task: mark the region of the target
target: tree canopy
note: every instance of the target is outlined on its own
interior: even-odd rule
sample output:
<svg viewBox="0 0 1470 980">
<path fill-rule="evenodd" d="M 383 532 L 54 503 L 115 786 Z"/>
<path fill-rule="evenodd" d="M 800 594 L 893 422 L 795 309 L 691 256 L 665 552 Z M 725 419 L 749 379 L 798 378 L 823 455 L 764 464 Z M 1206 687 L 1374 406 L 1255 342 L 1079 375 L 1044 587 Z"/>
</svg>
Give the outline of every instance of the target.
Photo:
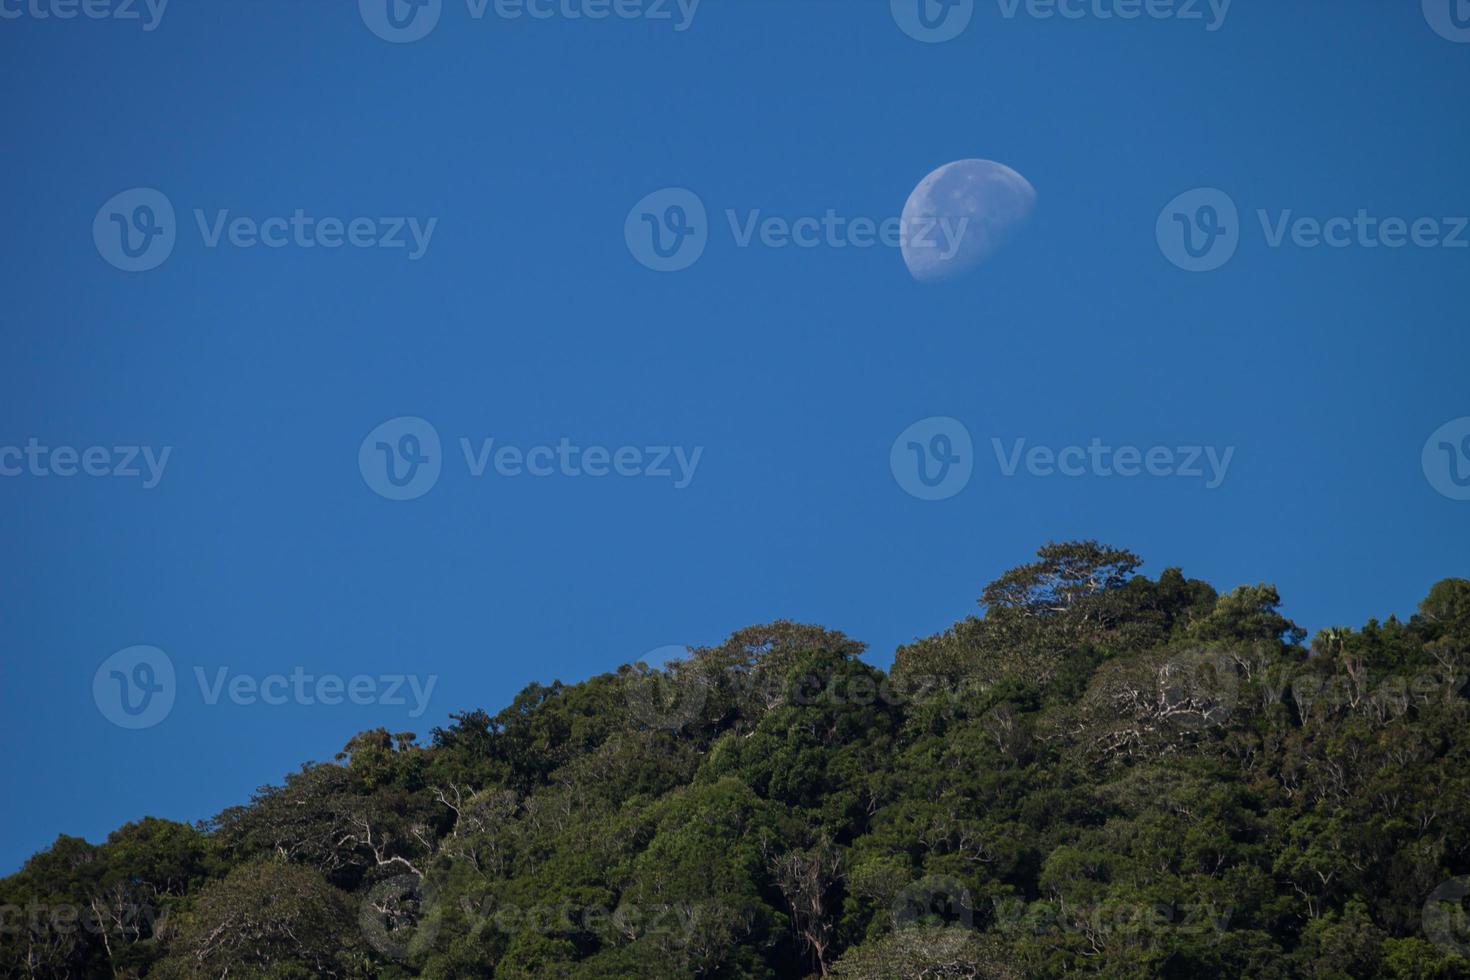
<svg viewBox="0 0 1470 980">
<path fill-rule="evenodd" d="M 356 734 L 332 762 L 312 762 L 196 827 L 152 818 L 121 827 L 99 845 L 63 835 L 0 884 L 0 974 L 6 977 L 453 978 L 1064 978 L 1470 978 L 1470 580 L 1434 584 L 1415 615 L 1307 634 L 1285 616 L 1273 585 L 1247 585 L 1223 593 L 1173 567 L 1149 579 L 1137 554 L 1088 541 L 1051 544 L 980 591 L 980 613 L 900 648 L 887 672 L 864 660 L 864 645 L 828 628 L 782 621 L 748 628 L 665 666 L 629 665 L 577 684 L 533 684 L 497 713 L 467 708 L 425 738 L 379 729 Z"/>
</svg>

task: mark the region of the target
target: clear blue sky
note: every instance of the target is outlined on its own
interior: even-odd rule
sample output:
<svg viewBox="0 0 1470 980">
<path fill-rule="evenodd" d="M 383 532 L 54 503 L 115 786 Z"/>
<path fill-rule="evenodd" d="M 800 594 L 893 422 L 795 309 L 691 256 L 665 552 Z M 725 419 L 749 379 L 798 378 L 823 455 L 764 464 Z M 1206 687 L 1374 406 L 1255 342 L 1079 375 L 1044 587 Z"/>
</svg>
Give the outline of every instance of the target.
<svg viewBox="0 0 1470 980">
<path fill-rule="evenodd" d="M 142 815 L 203 819 L 371 726 L 421 733 L 465 707 L 500 708 L 529 681 L 578 680 L 669 644 L 716 642 L 735 628 L 780 617 L 819 622 L 865 640 L 881 665 L 899 644 L 966 616 L 983 584 L 1049 539 L 1098 537 L 1217 584 L 1277 582 L 1292 616 L 1311 629 L 1410 612 L 1436 579 L 1470 572 L 1470 504 L 1436 492 L 1420 464 L 1423 443 L 1444 422 L 1470 415 L 1469 249 L 1269 246 L 1256 216 L 1470 216 L 1470 47 L 1432 31 L 1417 2 L 1235 3 L 1218 31 L 1199 21 L 1008 18 L 989 0 L 953 41 L 924 45 L 900 31 L 885 0 L 705 0 L 687 31 L 664 21 L 471 18 L 463 0 L 445 0 L 438 27 L 417 43 L 385 43 L 348 3 L 171 4 L 154 31 L 124 20 L 44 19 L 9 0 L 0 22 L 4 300 L 0 304 L 0 445 L 173 447 L 162 479 L 0 477 L 0 730 L 6 754 L 0 871 L 65 832 L 93 838 Z M 914 282 L 895 249 L 736 247 L 723 213 L 891 218 L 931 169 L 964 157 L 997 160 L 1024 175 L 1038 195 L 1030 224 L 973 275 L 945 285 Z M 459 438 L 508 444 L 703 447 L 694 479 L 469 476 Z M 1112 445 L 1235 447 L 1227 479 L 1002 476 L 990 440 L 1060 448 L 1098 438 Z M 439 219 L 418 261 L 401 249 L 205 246 L 192 213 Z M 193 667 L 250 674 L 436 674 L 431 707 L 204 703 Z M 177 703 L 162 723 L 134 732 L 112 725 L 93 702 L 93 674 L 111 653 L 139 643 L 161 648 L 179 671 Z M 690 188 L 710 211 L 709 247 L 688 270 L 659 274 L 634 261 L 623 235 L 634 202 L 664 187 Z M 443 441 L 441 477 L 422 498 L 396 503 L 372 491 L 358 469 L 359 445 L 377 424 L 400 415 L 428 419 Z M 1191 274 L 1170 263 L 1155 240 L 1161 208 L 1194 187 L 1221 188 L 1239 208 L 1239 252 L 1218 271 Z M 945 501 L 911 497 L 890 472 L 890 446 L 907 425 L 934 415 L 962 420 L 976 447 L 970 483 Z M 156 187 L 178 212 L 174 252 L 152 272 L 119 272 L 98 253 L 92 223 L 112 195 Z"/>
</svg>

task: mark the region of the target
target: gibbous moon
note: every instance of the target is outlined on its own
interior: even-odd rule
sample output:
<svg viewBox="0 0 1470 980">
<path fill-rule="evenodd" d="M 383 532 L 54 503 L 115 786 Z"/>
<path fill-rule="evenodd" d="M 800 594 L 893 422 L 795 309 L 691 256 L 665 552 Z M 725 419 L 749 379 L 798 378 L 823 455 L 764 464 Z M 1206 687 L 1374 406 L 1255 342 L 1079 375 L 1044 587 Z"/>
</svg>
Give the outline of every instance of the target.
<svg viewBox="0 0 1470 980">
<path fill-rule="evenodd" d="M 903 241 L 901 247 L 902 257 L 913 278 L 921 282 L 950 280 L 971 271 L 991 256 L 1030 216 L 1036 200 L 1035 190 L 1023 176 L 1005 165 L 988 160 L 968 159 L 945 164 L 925 177 L 909 196 L 902 214 Z"/>
</svg>

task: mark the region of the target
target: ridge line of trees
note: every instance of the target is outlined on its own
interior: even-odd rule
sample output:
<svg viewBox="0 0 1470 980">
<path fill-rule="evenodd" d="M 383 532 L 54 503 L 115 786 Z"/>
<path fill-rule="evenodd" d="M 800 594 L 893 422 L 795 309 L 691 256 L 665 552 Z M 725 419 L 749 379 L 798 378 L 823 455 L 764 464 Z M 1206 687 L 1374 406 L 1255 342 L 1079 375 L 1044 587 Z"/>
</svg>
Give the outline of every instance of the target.
<svg viewBox="0 0 1470 980">
<path fill-rule="evenodd" d="M 1311 639 L 1283 614 L 1273 585 L 1242 586 L 1224 594 L 1172 567 L 1150 580 L 1133 552 L 1084 541 L 1052 544 L 981 590 L 978 613 L 899 649 L 890 672 L 865 663 L 863 644 L 829 628 L 783 621 L 747 628 L 658 669 L 637 663 L 577 684 L 531 684 L 501 711 L 465 710 L 427 736 L 376 729 L 355 735 L 333 762 L 311 763 L 198 826 L 150 818 L 123 826 L 98 845 L 64 835 L 0 884 L 0 977 L 235 978 L 838 978 L 1209 977 L 1470 979 L 1470 580 L 1436 583 L 1412 617 L 1323 630 Z"/>
</svg>

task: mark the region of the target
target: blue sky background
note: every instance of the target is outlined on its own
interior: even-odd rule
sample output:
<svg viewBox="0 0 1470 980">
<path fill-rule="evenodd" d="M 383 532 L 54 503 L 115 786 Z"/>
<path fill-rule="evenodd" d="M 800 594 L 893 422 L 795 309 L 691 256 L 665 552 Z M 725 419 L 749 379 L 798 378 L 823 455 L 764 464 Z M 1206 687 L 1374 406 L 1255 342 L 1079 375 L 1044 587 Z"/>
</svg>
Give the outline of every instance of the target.
<svg viewBox="0 0 1470 980">
<path fill-rule="evenodd" d="M 371 726 L 426 733 L 460 708 L 500 708 L 529 681 L 578 680 L 670 643 L 715 643 L 736 628 L 781 617 L 820 622 L 870 642 L 872 661 L 971 612 L 982 585 L 1050 539 L 1096 537 L 1218 585 L 1275 581 L 1292 616 L 1311 629 L 1410 612 L 1436 579 L 1469 573 L 1470 505 L 1435 492 L 1419 462 L 1428 434 L 1470 411 L 1466 249 L 1267 248 L 1253 212 L 1416 217 L 1470 215 L 1470 48 L 1433 33 L 1417 2 L 1236 3 L 1217 32 L 1197 22 L 1008 19 L 982 1 L 967 32 L 947 44 L 921 45 L 898 29 L 884 0 L 705 0 L 687 32 L 660 21 L 475 20 L 454 0 L 425 40 L 389 45 L 365 28 L 353 3 L 171 4 L 156 31 L 121 21 L 0 20 L 4 301 L 0 303 L 0 444 L 173 446 L 160 486 L 119 479 L 0 478 L 0 737 L 7 743 L 0 871 L 64 832 L 95 838 L 142 815 L 203 819 Z M 894 250 L 735 248 L 721 212 L 892 218 L 918 180 L 943 162 L 993 158 L 1023 173 L 1039 193 L 1030 225 L 972 277 L 946 286 L 915 283 Z M 704 446 L 696 480 L 469 477 L 457 455 L 460 436 L 502 442 Z M 1114 444 L 1236 446 L 1227 480 L 1000 477 L 989 439 L 1062 446 L 1098 437 Z M 438 217 L 428 254 L 412 263 L 401 250 L 203 247 L 191 209 L 253 215 Z M 431 710 L 414 720 L 406 707 L 202 704 L 192 666 L 252 673 L 438 674 Z M 660 276 L 633 261 L 622 228 L 635 201 L 668 185 L 694 189 L 715 222 L 707 253 L 688 271 Z M 94 215 L 111 195 L 140 185 L 164 191 L 180 214 L 178 246 L 158 270 L 128 275 L 103 262 L 90 236 Z M 1218 272 L 1190 275 L 1167 262 L 1154 239 L 1159 209 L 1183 190 L 1221 187 L 1243 214 L 1240 252 Z M 889 445 L 910 422 L 939 414 L 963 420 L 976 441 L 975 475 L 961 494 L 936 503 L 907 496 L 889 471 Z M 163 648 L 181 672 L 177 706 L 156 728 L 125 732 L 92 702 L 92 674 L 109 654 L 136 643 Z M 441 481 L 418 501 L 385 501 L 359 475 L 358 444 L 385 418 L 428 418 L 447 444 Z"/>
</svg>

